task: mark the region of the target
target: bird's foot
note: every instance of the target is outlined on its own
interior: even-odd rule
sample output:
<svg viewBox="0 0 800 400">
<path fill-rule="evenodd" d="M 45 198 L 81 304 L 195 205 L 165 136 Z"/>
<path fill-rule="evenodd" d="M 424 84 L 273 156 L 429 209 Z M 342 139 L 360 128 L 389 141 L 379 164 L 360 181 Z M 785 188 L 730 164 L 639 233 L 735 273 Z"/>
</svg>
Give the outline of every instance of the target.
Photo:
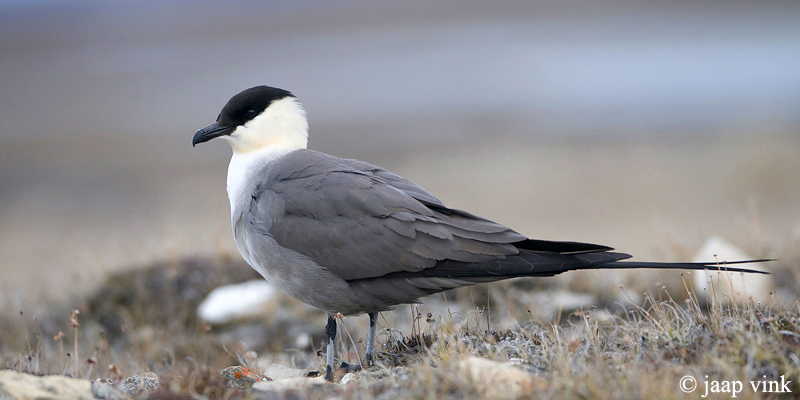
<svg viewBox="0 0 800 400">
<path fill-rule="evenodd" d="M 350 364 L 346 362 L 342 362 L 340 369 L 344 370 L 345 373 L 361 371 L 363 367 L 359 364 Z"/>
<path fill-rule="evenodd" d="M 351 364 L 346 362 L 342 362 L 338 370 L 345 373 L 356 372 L 360 371 L 366 368 L 374 365 L 373 359 L 370 355 L 370 357 L 364 357 L 361 362 L 362 363 L 356 364 Z"/>
<path fill-rule="evenodd" d="M 325 379 L 326 381 L 333 382 L 336 380 L 340 380 L 345 374 L 352 372 L 357 372 L 362 370 L 362 366 L 359 364 L 350 364 L 346 362 L 342 362 L 340 366 L 337 368 L 335 370 L 329 367 L 326 368 Z"/>
<path fill-rule="evenodd" d="M 372 355 L 371 354 L 367 354 L 362 360 L 361 365 L 366 366 L 364 367 L 373 366 L 374 364 L 374 359 Z"/>
</svg>

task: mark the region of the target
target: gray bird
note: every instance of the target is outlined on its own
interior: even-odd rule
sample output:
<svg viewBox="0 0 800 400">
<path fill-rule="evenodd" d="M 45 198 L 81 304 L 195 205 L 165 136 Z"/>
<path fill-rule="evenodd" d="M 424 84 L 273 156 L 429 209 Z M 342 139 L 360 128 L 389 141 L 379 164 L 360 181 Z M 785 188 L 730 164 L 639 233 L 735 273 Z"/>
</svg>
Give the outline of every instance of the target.
<svg viewBox="0 0 800 400">
<path fill-rule="evenodd" d="M 368 314 L 370 323 L 365 359 L 372 360 L 377 313 L 397 305 L 417 302 L 420 297 L 459 287 L 517 277 L 544 277 L 578 269 L 640 268 L 717 269 L 715 263 L 668 263 L 620 261 L 632 257 L 603 245 L 530 239 L 505 226 L 460 210 L 450 208 L 416 184 L 375 165 L 355 160 L 345 159 L 306 149 L 308 124 L 304 110 L 294 95 L 286 90 L 258 85 L 232 97 L 222 109 L 215 123 L 198 131 L 193 138 L 193 146 L 221 136 L 233 149 L 227 177 L 227 190 L 231 206 L 231 221 L 236 244 L 243 258 L 268 281 L 293 297 L 325 311 L 329 315 L 326 331 L 328 337 L 326 379 L 333 380 L 336 315 Z M 760 272 L 746 269 L 725 267 L 727 271 Z"/>
</svg>

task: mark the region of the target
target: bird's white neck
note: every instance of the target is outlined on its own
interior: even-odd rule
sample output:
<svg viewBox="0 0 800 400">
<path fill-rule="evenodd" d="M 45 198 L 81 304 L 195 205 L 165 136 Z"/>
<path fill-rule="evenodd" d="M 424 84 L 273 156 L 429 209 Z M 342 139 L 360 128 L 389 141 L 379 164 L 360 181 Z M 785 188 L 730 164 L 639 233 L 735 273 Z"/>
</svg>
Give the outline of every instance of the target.
<svg viewBox="0 0 800 400">
<path fill-rule="evenodd" d="M 305 112 L 295 97 L 287 97 L 272 102 L 262 113 L 242 125 L 238 126 L 230 135 L 222 136 L 231 146 L 235 154 L 248 153 L 275 147 L 291 147 L 295 149 L 306 148 L 308 137 L 308 124 Z"/>
</svg>

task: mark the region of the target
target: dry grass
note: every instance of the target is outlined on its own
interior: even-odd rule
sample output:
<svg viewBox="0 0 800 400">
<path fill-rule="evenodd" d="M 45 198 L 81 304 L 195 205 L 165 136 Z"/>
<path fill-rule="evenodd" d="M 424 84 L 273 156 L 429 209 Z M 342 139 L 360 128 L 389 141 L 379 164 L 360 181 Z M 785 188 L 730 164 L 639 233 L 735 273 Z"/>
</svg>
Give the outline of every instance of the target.
<svg viewBox="0 0 800 400">
<path fill-rule="evenodd" d="M 702 391 L 704 380 L 750 381 L 792 379 L 791 390 L 796 394 L 800 389 L 795 380 L 800 374 L 800 322 L 798 305 L 757 305 L 749 302 L 741 306 L 722 308 L 717 301 L 704 308 L 695 300 L 679 305 L 665 293 L 667 300 L 657 300 L 648 295 L 643 306 L 630 306 L 627 312 L 609 317 L 590 311 L 575 311 L 569 323 L 558 325 L 545 325 L 531 321 L 513 331 L 499 332 L 476 329 L 479 318 L 456 327 L 440 324 L 435 329 L 435 337 L 430 346 L 416 346 L 418 338 L 406 339 L 401 343 L 391 341 L 384 347 L 386 364 L 396 364 L 400 354 L 407 354 L 400 363 L 407 367 L 401 379 L 392 382 L 357 388 L 354 392 L 367 396 L 377 396 L 390 389 L 401 397 L 416 398 L 470 397 L 480 391 L 481 383 L 458 374 L 457 361 L 469 355 L 512 363 L 543 379 L 535 390 L 524 394 L 529 398 L 687 398 L 677 385 L 682 376 L 691 375 L 700 381 Z M 738 396 L 746 398 L 763 396 L 746 391 Z"/>
<path fill-rule="evenodd" d="M 463 373 L 459 366 L 466 357 L 475 356 L 513 365 L 536 379 L 537 386 L 525 393 L 525 398 L 695 398 L 703 393 L 703 381 L 744 381 L 745 389 L 737 398 L 762 398 L 750 390 L 747 381 L 788 379 L 794 393 L 800 392 L 800 304 L 777 300 L 763 305 L 739 297 L 737 306 L 725 306 L 721 299 L 738 295 L 727 294 L 724 276 L 715 284 L 711 303 L 699 302 L 690 283 L 679 280 L 681 290 L 668 289 L 675 285 L 660 285 L 642 298 L 624 302 L 603 299 L 604 307 L 565 311 L 546 319 L 530 311 L 531 304 L 512 304 L 514 290 L 530 290 L 528 281 L 500 283 L 449 294 L 447 298 L 434 297 L 425 305 L 402 307 L 379 318 L 381 350 L 377 364 L 358 374 L 357 384 L 312 386 L 268 394 L 229 390 L 217 374 L 228 365 L 258 365 L 249 349 L 256 349 L 262 356 L 259 361 L 269 360 L 303 368 L 318 368 L 323 362 L 313 348 L 293 350 L 292 333 L 302 330 L 312 334 L 313 344 L 323 343 L 322 315 L 308 312 L 291 299 L 281 304 L 285 316 L 274 310 L 263 320 L 211 327 L 196 319 L 195 310 L 200 300 L 215 286 L 255 278 L 247 266 L 226 260 L 186 260 L 173 265 L 159 265 L 114 276 L 93 296 L 67 304 L 50 304 L 45 312 L 34 317 L 19 312 L 0 317 L 0 359 L 6 368 L 38 374 L 65 374 L 89 379 L 104 378 L 115 380 L 150 370 L 159 376 L 163 386 L 149 398 L 330 398 L 473 398 L 484 394 L 486 383 Z M 364 350 L 359 335 L 365 332 L 362 319 L 348 319 L 340 332 L 339 352 L 345 360 L 357 360 Z M 796 270 L 800 258 L 784 259 L 775 270 L 787 291 L 797 287 Z M 680 378 L 689 374 L 701 382 L 695 394 L 687 395 L 678 389 Z M 254 329 L 264 340 L 247 344 L 244 336 Z M 633 286 L 621 293 L 643 293 L 645 288 Z"/>
</svg>

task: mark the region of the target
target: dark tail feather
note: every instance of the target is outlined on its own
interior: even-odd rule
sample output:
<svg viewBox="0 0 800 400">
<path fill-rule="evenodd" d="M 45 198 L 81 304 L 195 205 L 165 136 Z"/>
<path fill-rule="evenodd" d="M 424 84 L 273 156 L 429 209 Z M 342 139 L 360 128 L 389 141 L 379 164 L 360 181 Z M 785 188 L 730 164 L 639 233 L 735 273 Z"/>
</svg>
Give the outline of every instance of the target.
<svg viewBox="0 0 800 400">
<path fill-rule="evenodd" d="M 610 262 L 578 265 L 539 265 L 536 269 L 529 272 L 514 272 L 499 276 L 494 276 L 487 274 L 474 274 L 454 273 L 444 274 L 448 277 L 478 278 L 477 283 L 517 277 L 548 277 L 558 275 L 564 272 L 582 270 L 625 269 L 670 269 L 693 270 L 717 270 L 721 272 L 732 272 L 770 274 L 769 272 L 744 268 L 732 267 L 730 265 L 776 261 L 772 259 L 757 259 L 755 260 L 748 260 L 725 262 L 703 262 L 693 263 L 685 262 L 681 263 L 657 262 L 617 261 Z M 595 253 L 599 254 L 622 254 L 620 253 Z"/>
<path fill-rule="evenodd" d="M 673 269 L 696 270 L 715 270 L 731 272 L 757 273 L 762 274 L 769 274 L 769 272 L 735 267 L 729 267 L 730 265 L 756 263 L 775 261 L 774 259 L 757 259 L 755 260 L 729 261 L 719 262 L 678 263 L 658 262 L 619 261 L 597 266 L 589 266 L 581 269 L 603 269 L 607 268 L 620 269 L 639 269 L 643 268 L 654 269 Z"/>
<path fill-rule="evenodd" d="M 509 271 L 506 276 L 511 277 L 521 277 L 525 276 L 536 277 L 554 276 L 565 272 L 579 270 L 626 269 L 671 269 L 694 270 L 715 270 L 733 272 L 768 274 L 770 272 L 744 268 L 735 267 L 731 265 L 776 261 L 771 259 L 763 259 L 721 262 L 675 262 L 654 262 L 620 261 L 631 256 L 624 253 L 600 252 L 574 255 L 574 262 L 556 262 L 550 263 L 542 262 L 538 263 L 528 271 Z M 529 260 L 538 254 L 523 254 L 521 258 Z M 560 261 L 555 256 L 554 259 Z"/>
</svg>

